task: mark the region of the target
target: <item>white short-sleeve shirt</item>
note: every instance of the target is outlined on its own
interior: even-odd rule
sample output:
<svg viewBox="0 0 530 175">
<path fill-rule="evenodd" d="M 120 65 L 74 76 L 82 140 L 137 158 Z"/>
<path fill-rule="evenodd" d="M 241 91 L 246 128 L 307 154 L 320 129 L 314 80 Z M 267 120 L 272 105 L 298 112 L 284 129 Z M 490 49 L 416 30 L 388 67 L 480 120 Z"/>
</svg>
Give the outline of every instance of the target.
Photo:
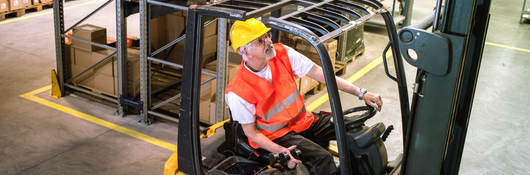
<svg viewBox="0 0 530 175">
<path fill-rule="evenodd" d="M 225 97 L 226 101 L 231 111 L 232 116 L 233 120 L 237 121 L 242 124 L 247 124 L 255 122 L 255 118 L 254 116 L 256 112 L 255 105 L 249 103 L 233 92 L 229 92 Z M 302 77 L 306 75 L 311 69 L 315 64 L 313 61 L 308 58 L 297 51 L 283 44 L 287 52 L 290 62 L 293 73 L 298 77 Z M 271 70 L 268 64 L 265 68 L 258 72 L 254 72 L 245 65 L 244 66 L 246 69 L 272 83 L 272 79 Z"/>
</svg>

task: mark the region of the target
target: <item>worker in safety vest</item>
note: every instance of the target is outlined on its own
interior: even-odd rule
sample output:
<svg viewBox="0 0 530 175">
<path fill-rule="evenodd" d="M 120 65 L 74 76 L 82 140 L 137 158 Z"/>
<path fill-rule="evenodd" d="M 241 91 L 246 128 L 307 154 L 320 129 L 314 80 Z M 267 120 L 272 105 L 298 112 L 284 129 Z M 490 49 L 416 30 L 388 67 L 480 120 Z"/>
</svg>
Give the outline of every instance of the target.
<svg viewBox="0 0 530 175">
<path fill-rule="evenodd" d="M 235 76 L 227 86 L 226 91 L 226 101 L 231 111 L 233 120 L 238 121 L 241 125 L 245 134 L 249 139 L 249 144 L 254 148 L 262 148 L 272 153 L 283 153 L 295 148 L 301 149 L 302 153 L 299 161 L 292 156 L 288 164 L 292 168 L 298 163 L 302 163 L 309 169 L 312 174 L 333 174 L 338 172 L 331 155 L 326 149 L 329 144 L 329 140 L 335 138 L 334 127 L 330 120 L 330 115 L 325 115 L 317 118 L 311 112 L 306 111 L 304 102 L 296 87 L 295 78 L 307 76 L 320 82 L 325 82 L 322 69 L 308 58 L 291 48 L 280 43 L 273 44 L 270 37 L 270 29 L 257 19 L 252 18 L 245 21 L 235 21 L 230 31 L 230 39 L 233 49 L 244 58 Z M 366 103 L 380 111 L 382 105 L 381 96 L 368 92 L 363 88 L 359 88 L 340 77 L 336 77 L 338 88 L 341 90 L 357 96 Z"/>
</svg>

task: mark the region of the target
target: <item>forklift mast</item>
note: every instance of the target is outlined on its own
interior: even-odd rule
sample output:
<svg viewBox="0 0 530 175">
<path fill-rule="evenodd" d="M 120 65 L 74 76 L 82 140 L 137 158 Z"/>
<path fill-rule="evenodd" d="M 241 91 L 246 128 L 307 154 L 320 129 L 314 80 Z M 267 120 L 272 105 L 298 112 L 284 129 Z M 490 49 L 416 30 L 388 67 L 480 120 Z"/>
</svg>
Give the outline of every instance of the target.
<svg viewBox="0 0 530 175">
<path fill-rule="evenodd" d="M 402 168 L 402 174 L 420 174 L 424 175 L 445 174 L 458 174 L 463 149 L 482 55 L 489 19 L 490 0 L 446 0 L 442 7 L 442 1 L 438 0 L 436 4 L 432 32 L 426 31 L 413 26 L 405 27 L 399 31 L 400 42 L 399 46 L 405 60 L 410 64 L 418 68 L 413 91 L 411 114 L 405 135 Z"/>
<path fill-rule="evenodd" d="M 406 27 L 397 32 L 391 15 L 378 0 L 322 0 L 318 1 L 292 0 L 261 0 L 257 1 L 235 0 L 226 0 L 221 2 L 189 9 L 187 19 L 185 55 L 182 93 L 178 133 L 178 171 L 188 174 L 204 174 L 200 147 L 199 114 L 199 106 L 201 71 L 201 41 L 203 17 L 225 18 L 232 20 L 242 20 L 261 17 L 266 25 L 276 31 L 281 31 L 293 34 L 307 40 L 318 52 L 324 73 L 335 128 L 341 166 L 341 174 L 352 174 L 350 164 L 351 160 L 345 135 L 342 109 L 332 65 L 323 42 L 339 36 L 363 23 L 375 15 L 382 14 L 387 29 L 395 67 L 395 77 L 391 77 L 398 85 L 403 132 L 403 160 L 400 174 L 457 174 L 460 162 L 481 58 L 489 16 L 490 0 L 447 0 L 442 7 L 442 1 L 438 0 L 432 33 L 413 26 Z M 402 57 L 410 64 L 418 68 L 411 105 L 409 101 Z M 283 16 L 280 12 L 281 8 L 293 4 L 304 7 Z"/>
</svg>

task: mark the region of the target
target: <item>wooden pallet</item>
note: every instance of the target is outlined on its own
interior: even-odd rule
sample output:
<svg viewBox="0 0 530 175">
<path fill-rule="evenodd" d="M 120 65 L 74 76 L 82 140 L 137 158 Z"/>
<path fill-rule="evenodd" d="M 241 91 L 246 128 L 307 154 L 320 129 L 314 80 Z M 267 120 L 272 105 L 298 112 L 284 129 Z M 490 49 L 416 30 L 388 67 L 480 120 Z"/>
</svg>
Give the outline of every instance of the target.
<svg viewBox="0 0 530 175">
<path fill-rule="evenodd" d="M 100 90 L 96 88 L 86 85 L 82 84 L 77 84 L 77 86 L 81 87 L 98 94 L 111 97 L 117 98 L 117 94 L 108 93 Z"/>
<path fill-rule="evenodd" d="M 0 20 L 4 20 L 8 18 L 13 18 L 18 17 L 24 15 L 29 12 L 36 12 L 41 11 L 44 9 L 53 8 L 53 2 L 45 2 L 47 3 L 43 3 L 35 5 L 28 6 L 22 9 L 20 9 L 4 12 L 0 12 Z"/>
<path fill-rule="evenodd" d="M 33 5 L 26 7 L 25 11 L 27 12 L 25 13 L 32 12 L 36 12 L 44 10 L 44 9 L 53 8 L 53 0 L 52 2 L 48 2 L 42 3 L 35 5 Z"/>
<path fill-rule="evenodd" d="M 40 5 L 44 8 L 43 9 L 53 8 L 53 1 L 49 2 L 46 2 L 38 4 Z"/>
<path fill-rule="evenodd" d="M 345 74 L 346 72 L 347 67 L 348 63 L 349 62 L 336 61 L 335 64 L 335 75 L 340 76 Z"/>
<path fill-rule="evenodd" d="M 307 98 L 308 96 L 313 95 L 317 93 L 318 93 L 321 88 L 321 85 L 319 85 L 323 83 L 318 83 L 320 84 L 313 85 L 313 87 L 309 88 L 311 89 L 305 92 L 306 93 L 301 93 L 301 95 L 303 98 Z"/>
<path fill-rule="evenodd" d="M 17 17 L 21 16 L 25 14 L 25 9 L 18 9 L 16 10 L 5 12 L 0 13 L 0 20 L 5 20 L 3 19 Z"/>
<path fill-rule="evenodd" d="M 39 4 L 38 5 L 34 5 L 26 7 L 25 10 L 26 13 L 31 12 L 36 12 L 41 11 L 43 10 L 43 6 Z"/>
<path fill-rule="evenodd" d="M 342 61 L 340 62 L 350 63 L 358 57 L 364 54 L 365 48 L 363 47 L 361 48 L 356 50 L 355 52 L 348 55 L 344 59 L 340 60 L 337 59 L 336 61 Z"/>
</svg>

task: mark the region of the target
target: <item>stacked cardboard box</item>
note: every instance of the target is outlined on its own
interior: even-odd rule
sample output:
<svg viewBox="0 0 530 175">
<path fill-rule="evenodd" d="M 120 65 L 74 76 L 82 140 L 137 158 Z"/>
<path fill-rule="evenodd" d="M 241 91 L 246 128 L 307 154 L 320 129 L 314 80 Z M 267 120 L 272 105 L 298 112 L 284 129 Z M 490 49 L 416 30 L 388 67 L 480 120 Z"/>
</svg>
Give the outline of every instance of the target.
<svg viewBox="0 0 530 175">
<path fill-rule="evenodd" d="M 300 37 L 291 34 L 283 33 L 281 35 L 281 42 L 286 45 L 290 46 L 302 54 L 306 56 L 318 65 L 321 66 L 321 62 L 320 57 L 314 47 Z M 298 80 L 299 86 L 299 92 L 303 95 L 319 85 L 319 82 L 308 77 L 303 77 Z M 336 58 L 337 50 L 337 40 L 333 39 L 323 42 L 328 51 L 332 65 L 334 68 Z"/>
<path fill-rule="evenodd" d="M 228 82 L 230 82 L 235 76 L 240 66 L 242 59 L 241 55 L 238 54 L 234 52 L 230 51 L 229 54 L 227 66 L 228 66 L 226 75 L 228 76 Z M 212 61 L 204 66 L 204 70 L 205 69 L 212 72 L 217 72 L 217 61 Z M 215 98 L 216 92 L 216 80 L 214 80 L 213 82 L 212 80 L 211 88 L 212 90 L 210 94 L 210 97 Z"/>
<path fill-rule="evenodd" d="M 306 41 L 300 38 L 298 38 L 296 44 L 296 50 L 298 51 L 309 58 L 318 65 L 321 66 L 321 62 L 320 57 L 317 52 L 315 48 Z M 300 88 L 299 90 L 301 94 L 305 94 L 319 85 L 319 82 L 308 77 L 302 77 L 300 81 Z M 333 39 L 332 39 L 325 42 L 324 43 L 328 51 L 332 65 L 333 69 L 334 67 L 336 58 L 337 48 L 337 40 Z"/>
<path fill-rule="evenodd" d="M 206 123 L 210 124 L 214 124 L 216 115 L 216 92 L 217 94 L 216 87 L 216 80 L 212 80 L 207 84 L 201 86 L 201 95 L 200 110 L 201 108 L 200 117 L 200 121 Z M 230 82 L 235 76 L 240 66 L 242 58 L 240 55 L 230 50 L 229 53 L 227 66 L 228 66 L 226 75 L 228 76 L 228 82 Z M 204 69 L 212 72 L 216 72 L 217 68 L 217 61 L 212 61 L 204 66 Z M 228 109 L 226 109 L 225 115 L 219 120 L 224 120 L 229 118 Z M 201 77 L 204 81 L 212 77 L 203 74 Z"/>
<path fill-rule="evenodd" d="M 17 10 L 21 9 L 25 9 L 24 8 L 31 5 L 31 1 L 29 0 L 9 0 L 9 11 Z"/>
<path fill-rule="evenodd" d="M 74 81 L 74 83 L 101 93 L 111 96 L 118 97 L 118 83 L 117 60 L 115 55 L 101 64 Z M 139 92 L 139 49 L 135 48 L 128 48 L 127 73 L 128 84 L 127 85 L 128 89 L 126 93 L 130 97 L 136 96 Z M 104 50 L 87 53 L 84 51 L 74 48 L 74 61 L 85 60 L 85 62 L 91 62 L 90 65 L 91 65 L 100 60 L 113 53 L 113 51 L 108 50 Z M 72 67 L 78 67 L 80 66 L 72 63 Z"/>
<path fill-rule="evenodd" d="M 113 56 L 87 72 L 73 80 L 72 83 L 92 90 L 96 92 L 116 97 L 118 96 L 118 86 L 117 63 L 116 56 Z M 66 55 L 69 67 L 67 71 L 71 77 L 76 75 L 113 53 L 113 51 L 104 49 L 80 42 L 74 40 L 71 45 L 67 44 L 65 55 Z M 135 48 L 127 48 L 127 73 L 128 85 L 127 95 L 134 97 L 139 93 L 139 49 Z M 101 27 L 86 24 L 73 29 L 73 36 L 78 38 L 102 44 L 106 44 L 106 29 Z"/>
<path fill-rule="evenodd" d="M 5 12 L 9 10 L 9 1 L 7 0 L 0 0 L 0 13 L 3 12 Z"/>
<path fill-rule="evenodd" d="M 154 51 L 158 49 L 181 36 L 181 35 L 185 33 L 184 29 L 186 22 L 186 13 L 181 11 L 173 13 L 155 18 L 150 21 L 150 39 L 152 51 Z M 215 22 L 210 24 L 203 28 L 203 35 L 202 39 L 203 47 L 202 56 L 203 64 L 209 58 L 215 56 L 217 49 L 217 23 Z M 184 59 L 185 40 L 183 40 L 176 44 L 175 47 L 169 55 L 168 57 L 168 61 L 183 65 Z M 155 56 L 157 58 L 165 58 L 167 54 L 169 49 L 162 52 Z"/>
<path fill-rule="evenodd" d="M 216 102 L 215 95 L 213 96 L 210 94 L 215 93 L 216 88 L 215 87 L 216 83 L 214 79 L 213 81 L 209 81 L 208 83 L 201 85 L 200 108 L 199 116 L 199 120 L 204 123 L 211 124 L 215 124 L 216 112 Z M 205 82 L 215 77 L 206 75 L 202 74 L 204 75 L 201 75 L 201 82 Z M 220 118 L 221 121 L 226 119 L 229 118 L 228 109 L 225 109 L 226 113 L 224 114 L 222 118 Z"/>
<path fill-rule="evenodd" d="M 77 26 L 73 28 L 73 37 L 74 37 L 90 41 L 101 44 L 106 44 L 107 37 L 106 28 L 101 27 L 89 24 L 85 24 L 83 25 Z M 90 52 L 105 49 L 100 47 L 99 47 L 86 43 L 80 41 L 76 41 L 74 40 L 72 44 L 72 47 L 88 51 Z"/>
</svg>

